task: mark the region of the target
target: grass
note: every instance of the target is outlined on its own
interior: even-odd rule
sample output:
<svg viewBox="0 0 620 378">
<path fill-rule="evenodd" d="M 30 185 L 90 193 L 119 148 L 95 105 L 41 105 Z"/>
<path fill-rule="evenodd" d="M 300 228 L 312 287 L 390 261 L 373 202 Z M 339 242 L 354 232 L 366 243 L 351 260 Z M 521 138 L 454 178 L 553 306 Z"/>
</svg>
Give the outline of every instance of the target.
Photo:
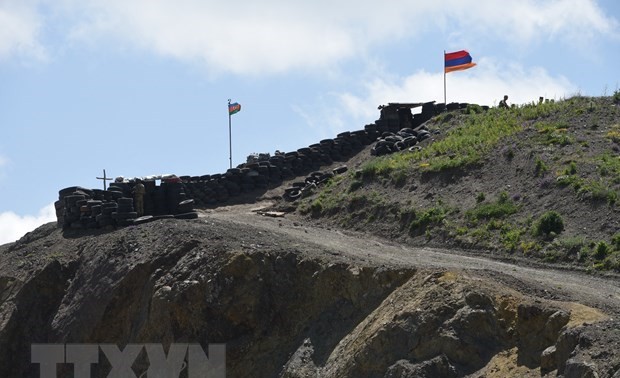
<svg viewBox="0 0 620 378">
<path fill-rule="evenodd" d="M 552 122 L 548 122 L 543 121 L 535 123 L 535 127 L 542 136 L 541 143 L 547 145 L 556 145 L 565 146 L 571 144 L 575 142 L 575 138 L 572 136 L 567 134 L 567 123 L 562 121 Z"/>
<path fill-rule="evenodd" d="M 542 176 L 549 170 L 548 167 L 543 160 L 537 157 L 535 160 L 535 166 L 534 173 L 535 171 L 535 176 L 540 177 Z"/>
<path fill-rule="evenodd" d="M 610 181 L 616 184 L 620 183 L 620 158 L 609 153 L 604 153 L 597 158 L 598 166 L 598 171 L 601 176 L 605 177 L 609 177 Z"/>
<path fill-rule="evenodd" d="M 420 211 L 410 210 L 409 214 L 413 216 L 408 226 L 408 232 L 410 236 L 416 236 L 426 232 L 431 226 L 441 224 L 450 210 L 442 206 L 436 206 L 434 207 Z"/>
<path fill-rule="evenodd" d="M 446 169 L 466 166 L 481 162 L 484 156 L 504 138 L 521 130 L 516 114 L 509 111 L 501 111 L 496 108 L 483 113 L 474 113 L 467 117 L 462 126 L 449 131 L 443 139 L 435 141 L 420 151 L 393 154 L 377 158 L 372 160 L 362 167 L 363 177 L 374 177 L 378 176 L 398 178 L 409 174 L 410 170 L 418 169 L 425 171 L 438 172 Z"/>
<path fill-rule="evenodd" d="M 594 201 L 603 201 L 613 206 L 618 202 L 619 197 L 618 193 L 612 186 L 620 183 L 620 159 L 608 153 L 604 153 L 593 160 L 601 177 L 599 179 L 591 178 L 583 178 L 578 176 L 577 165 L 573 160 L 556 178 L 556 183 L 561 186 L 571 186 L 576 192 L 579 198 Z"/>
<path fill-rule="evenodd" d="M 513 201 L 508 198 L 508 194 L 506 192 L 502 192 L 499 197 L 495 202 L 489 203 L 479 202 L 474 208 L 469 210 L 465 213 L 468 219 L 474 223 L 480 220 L 501 219 L 518 212 L 519 208 Z"/>
</svg>

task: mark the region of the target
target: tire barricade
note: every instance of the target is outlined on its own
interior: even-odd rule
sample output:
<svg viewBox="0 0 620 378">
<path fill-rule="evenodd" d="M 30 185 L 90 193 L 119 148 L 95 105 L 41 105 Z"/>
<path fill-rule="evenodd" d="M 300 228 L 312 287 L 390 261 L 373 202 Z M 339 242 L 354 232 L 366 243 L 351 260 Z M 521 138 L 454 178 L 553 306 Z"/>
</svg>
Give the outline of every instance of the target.
<svg viewBox="0 0 620 378">
<path fill-rule="evenodd" d="M 420 148 L 416 144 L 431 137 L 431 132 L 422 127 L 421 129 L 415 130 L 408 128 L 402 129 L 396 133 L 388 132 L 384 132 L 382 135 L 373 146 L 371 150 L 371 155 L 376 156 L 380 156 L 402 151 L 408 150 L 412 151 Z"/>
<path fill-rule="evenodd" d="M 198 213 L 194 211 L 194 200 L 186 198 L 184 184 L 180 182 L 164 182 L 158 187 L 154 181 L 144 181 L 145 190 L 144 201 L 144 210 L 146 215 L 139 218 L 134 208 L 134 200 L 132 194 L 135 183 L 110 183 L 108 190 L 89 189 L 78 187 L 69 187 L 59 191 L 59 199 L 55 204 L 58 226 L 64 229 L 89 229 L 122 227 L 145 223 L 154 220 L 167 218 L 186 219 L 194 219 L 198 217 Z"/>
<path fill-rule="evenodd" d="M 296 182 L 283 193 L 286 200 L 295 200 L 312 188 L 323 183 L 332 176 L 346 170 L 346 165 L 331 172 L 320 172 L 321 167 L 328 166 L 336 162 L 344 162 L 370 144 L 375 143 L 370 154 L 378 156 L 410 148 L 420 148 L 415 145 L 431 135 L 422 124 L 441 112 L 466 108 L 468 104 L 456 103 L 448 104 L 429 102 L 421 105 L 421 112 L 412 116 L 411 107 L 392 104 L 381 106 L 381 117 L 373 123 L 365 125 L 361 130 L 342 132 L 332 139 L 325 139 L 309 146 L 285 153 L 277 152 L 273 157 L 268 154 L 257 154 L 249 162 L 228 170 L 224 173 L 198 176 L 180 176 L 178 181 L 169 182 L 164 180 L 158 187 L 155 180 L 142 179 L 145 187 L 144 204 L 144 216 L 138 218 L 133 206 L 132 191 L 134 182 L 115 182 L 110 184 L 107 190 L 87 189 L 80 187 L 69 187 L 59 191 L 59 199 L 55 204 L 58 226 L 65 228 L 85 228 L 118 227 L 144 223 L 163 218 L 192 219 L 198 217 L 193 207 L 210 207 L 225 203 L 232 197 L 281 185 L 284 180 L 305 176 L 303 181 Z"/>
<path fill-rule="evenodd" d="M 327 182 L 336 175 L 345 173 L 348 169 L 346 165 L 344 165 L 334 169 L 331 171 L 319 171 L 313 172 L 302 181 L 292 183 L 290 187 L 286 188 L 284 191 L 283 199 L 290 201 L 294 201 L 310 193 L 319 186 Z"/>
</svg>

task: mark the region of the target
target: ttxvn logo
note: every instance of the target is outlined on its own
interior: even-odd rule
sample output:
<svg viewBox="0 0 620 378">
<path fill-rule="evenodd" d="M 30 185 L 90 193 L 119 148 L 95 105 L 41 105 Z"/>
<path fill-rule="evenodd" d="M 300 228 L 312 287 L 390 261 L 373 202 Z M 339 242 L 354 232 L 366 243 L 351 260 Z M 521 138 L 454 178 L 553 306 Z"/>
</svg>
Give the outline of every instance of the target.
<svg viewBox="0 0 620 378">
<path fill-rule="evenodd" d="M 115 344 L 31 344 L 31 362 L 40 366 L 40 378 L 57 378 L 57 364 L 73 364 L 74 378 L 91 378 L 91 365 L 99 363 L 99 350 L 103 353 L 112 367 L 107 377 L 138 378 L 132 367 L 136 359 L 144 349 L 148 357 L 148 370 L 140 375 L 140 377 L 157 378 L 178 378 L 182 371 L 187 368 L 187 378 L 224 378 L 226 374 L 225 367 L 225 344 L 208 344 L 208 358 L 200 344 L 171 344 L 166 355 L 162 344 L 129 344 L 121 351 Z"/>
</svg>

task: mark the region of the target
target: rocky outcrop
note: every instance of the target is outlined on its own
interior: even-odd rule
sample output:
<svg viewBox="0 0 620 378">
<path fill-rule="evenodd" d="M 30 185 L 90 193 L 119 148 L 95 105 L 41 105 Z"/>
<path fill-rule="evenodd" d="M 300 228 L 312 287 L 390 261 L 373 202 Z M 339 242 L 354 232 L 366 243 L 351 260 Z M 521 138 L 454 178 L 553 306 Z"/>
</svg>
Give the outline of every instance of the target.
<svg viewBox="0 0 620 378">
<path fill-rule="evenodd" d="M 611 376 L 618 358 L 605 365 L 588 354 L 592 327 L 569 328 L 570 306 L 531 299 L 492 280 L 483 279 L 470 272 L 395 267 L 344 258 L 320 247 L 230 223 L 213 220 L 180 221 L 169 219 L 115 231 L 71 239 L 57 230 L 45 237 L 0 250 L 0 377 L 38 377 L 38 365 L 29 363 L 31 343 L 109 343 L 118 345 L 156 343 L 200 343 L 206 351 L 207 344 L 222 343 L 226 345 L 227 376 L 340 377 L 429 377 L 492 376 L 500 354 L 527 372 L 556 371 L 568 376 Z M 111 367 L 102 355 L 93 367 L 93 376 L 105 377 Z M 133 365 L 138 376 L 148 368 L 148 360 L 142 352 Z M 73 367 L 67 363 L 59 368 L 68 375 Z M 18 263 L 30 255 L 27 265 Z"/>
</svg>

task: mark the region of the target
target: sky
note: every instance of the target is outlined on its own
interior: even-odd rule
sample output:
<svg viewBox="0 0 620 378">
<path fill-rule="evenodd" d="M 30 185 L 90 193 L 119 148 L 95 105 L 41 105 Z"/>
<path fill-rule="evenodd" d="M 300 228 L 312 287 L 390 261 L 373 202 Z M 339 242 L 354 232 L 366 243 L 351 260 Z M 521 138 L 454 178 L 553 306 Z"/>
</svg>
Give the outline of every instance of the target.
<svg viewBox="0 0 620 378">
<path fill-rule="evenodd" d="M 620 2 L 613 0 L 533 0 L 507 1 L 485 0 L 390 1 L 350 0 L 274 0 L 229 2 L 201 0 L 0 0 L 0 244 L 13 241 L 41 224 L 55 220 L 53 204 L 62 188 L 77 185 L 89 188 L 102 188 L 100 177 L 104 168 L 109 176 L 135 177 L 160 174 L 199 175 L 225 172 L 229 167 L 229 134 L 228 99 L 241 104 L 241 111 L 232 116 L 232 164 L 242 164 L 250 153 L 296 150 L 345 131 L 359 130 L 379 117 L 377 106 L 391 102 L 443 102 L 443 53 L 466 49 L 478 66 L 446 75 L 447 102 L 466 102 L 494 106 L 507 93 L 511 104 L 524 104 L 542 97 L 560 99 L 576 95 L 595 96 L 612 95 L 620 86 Z"/>
</svg>

